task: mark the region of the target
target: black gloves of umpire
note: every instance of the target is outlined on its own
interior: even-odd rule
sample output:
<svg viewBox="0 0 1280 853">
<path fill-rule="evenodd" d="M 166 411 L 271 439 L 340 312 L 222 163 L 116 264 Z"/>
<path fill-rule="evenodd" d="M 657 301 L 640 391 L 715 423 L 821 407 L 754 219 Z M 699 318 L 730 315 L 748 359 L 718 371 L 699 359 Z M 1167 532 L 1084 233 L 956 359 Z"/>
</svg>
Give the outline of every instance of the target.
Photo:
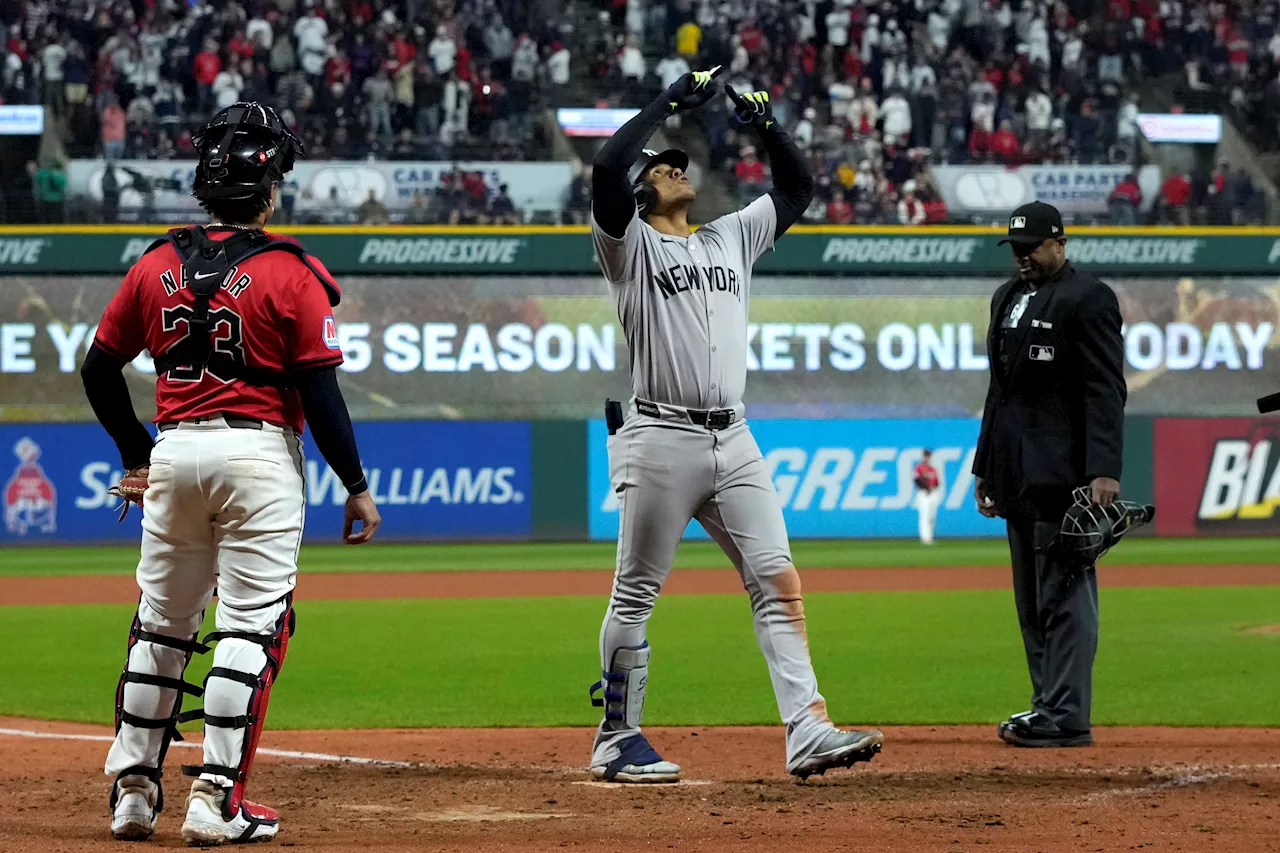
<svg viewBox="0 0 1280 853">
<path fill-rule="evenodd" d="M 715 96 L 717 89 L 715 79 L 722 72 L 722 66 L 717 65 L 709 71 L 692 71 L 681 76 L 665 91 L 662 97 L 668 105 L 669 112 L 673 113 L 694 109 L 705 104 Z"/>
<path fill-rule="evenodd" d="M 731 87 L 725 84 L 724 89 L 734 106 L 735 115 L 739 122 L 753 126 L 758 130 L 770 129 L 774 124 L 772 110 L 768 91 L 754 91 L 740 95 Z"/>
</svg>

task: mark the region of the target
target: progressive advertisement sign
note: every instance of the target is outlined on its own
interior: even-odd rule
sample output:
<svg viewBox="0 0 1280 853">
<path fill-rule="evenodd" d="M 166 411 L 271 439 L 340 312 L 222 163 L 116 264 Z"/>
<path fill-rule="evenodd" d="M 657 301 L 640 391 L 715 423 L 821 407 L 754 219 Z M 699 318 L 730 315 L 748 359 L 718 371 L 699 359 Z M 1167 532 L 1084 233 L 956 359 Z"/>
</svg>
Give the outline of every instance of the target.
<svg viewBox="0 0 1280 853">
<path fill-rule="evenodd" d="M 981 421 L 973 419 L 855 421 L 757 420 L 749 424 L 763 455 L 780 500 L 791 538 L 888 538 L 917 536 L 918 515 L 913 505 L 913 470 L 925 448 L 933 450 L 933 464 L 939 469 L 944 498 L 938 512 L 937 537 L 987 537 L 1004 535 L 1004 521 L 981 517 L 973 498 L 972 462 Z M 606 424 L 600 419 L 589 424 L 588 504 L 590 537 L 601 541 L 618 538 L 618 502 L 609 480 Z M 686 539 L 707 539 L 709 534 L 694 520 L 686 532 Z"/>
<path fill-rule="evenodd" d="M 384 520 L 378 536 L 387 540 L 494 539 L 527 539 L 531 530 L 531 432 L 528 422 L 451 423 L 433 422 L 357 423 L 356 431 L 371 492 Z M 70 542 L 138 541 L 141 531 L 141 514 L 134 510 L 117 524 L 118 499 L 107 492 L 123 475 L 115 445 L 97 424 L 26 424 L 0 426 L 0 514 L 0 545 Z M 307 542 L 340 542 L 346 491 L 306 435 L 304 442 L 307 508 L 304 534 Z"/>
<path fill-rule="evenodd" d="M 1157 418 L 1154 430 L 1154 487 L 1157 510 L 1156 531 L 1161 535 L 1259 535 L 1280 533 L 1280 417 L 1210 419 L 1194 418 Z"/>
</svg>

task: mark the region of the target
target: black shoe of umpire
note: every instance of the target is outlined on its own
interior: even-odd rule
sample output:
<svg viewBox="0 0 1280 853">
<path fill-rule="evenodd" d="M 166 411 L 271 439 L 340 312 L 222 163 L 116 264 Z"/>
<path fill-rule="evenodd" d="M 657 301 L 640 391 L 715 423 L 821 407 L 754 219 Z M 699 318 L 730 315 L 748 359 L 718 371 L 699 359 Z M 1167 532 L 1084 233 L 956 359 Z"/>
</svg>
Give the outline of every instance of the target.
<svg viewBox="0 0 1280 853">
<path fill-rule="evenodd" d="M 1065 729 L 1056 726 L 1038 714 L 1024 714 L 1014 716 L 998 725 L 998 734 L 1001 739 L 1012 746 L 1031 748 L 1052 748 L 1092 746 L 1095 742 L 1091 732 Z"/>
</svg>

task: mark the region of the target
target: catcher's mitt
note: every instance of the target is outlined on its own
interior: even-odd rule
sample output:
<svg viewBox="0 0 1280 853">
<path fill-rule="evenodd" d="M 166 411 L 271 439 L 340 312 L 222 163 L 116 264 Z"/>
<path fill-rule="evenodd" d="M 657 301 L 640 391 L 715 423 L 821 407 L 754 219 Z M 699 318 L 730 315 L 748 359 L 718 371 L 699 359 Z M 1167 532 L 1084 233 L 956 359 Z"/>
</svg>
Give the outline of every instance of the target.
<svg viewBox="0 0 1280 853">
<path fill-rule="evenodd" d="M 144 496 L 148 483 L 149 466 L 142 466 L 131 470 L 126 473 L 119 484 L 108 490 L 109 493 L 122 499 L 118 521 L 122 523 L 131 506 L 135 504 L 142 508 Z"/>
</svg>

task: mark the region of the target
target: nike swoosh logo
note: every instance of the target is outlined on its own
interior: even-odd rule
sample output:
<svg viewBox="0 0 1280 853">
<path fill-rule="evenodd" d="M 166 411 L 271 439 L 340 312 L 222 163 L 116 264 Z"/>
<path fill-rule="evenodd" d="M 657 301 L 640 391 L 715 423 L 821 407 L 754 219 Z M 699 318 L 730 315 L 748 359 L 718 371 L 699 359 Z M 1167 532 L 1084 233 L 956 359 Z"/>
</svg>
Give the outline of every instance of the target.
<svg viewBox="0 0 1280 853">
<path fill-rule="evenodd" d="M 219 274 L 216 272 L 205 274 L 200 274 L 198 273 L 193 275 L 193 278 L 197 280 L 202 280 L 211 277 L 217 276 Z"/>
</svg>

